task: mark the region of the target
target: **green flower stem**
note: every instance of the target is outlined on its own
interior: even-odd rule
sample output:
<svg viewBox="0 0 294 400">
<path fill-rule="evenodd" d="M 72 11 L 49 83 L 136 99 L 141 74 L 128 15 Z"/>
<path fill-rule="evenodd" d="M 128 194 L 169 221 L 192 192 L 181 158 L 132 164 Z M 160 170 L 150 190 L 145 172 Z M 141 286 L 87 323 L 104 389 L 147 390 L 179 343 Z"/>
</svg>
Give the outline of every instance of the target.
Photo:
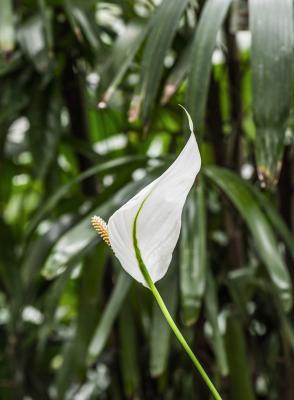
<svg viewBox="0 0 294 400">
<path fill-rule="evenodd" d="M 210 390 L 213 396 L 217 400 L 222 400 L 217 390 L 207 374 L 203 368 L 185 339 L 175 323 L 170 314 L 160 294 L 152 281 L 148 284 L 162 312 L 168 323 L 179 341 L 185 350 L 203 379 Z"/>
<path fill-rule="evenodd" d="M 137 230 L 137 220 L 141 210 L 147 197 L 142 203 L 138 211 L 134 220 L 133 229 L 133 241 L 136 257 L 141 271 L 158 304 L 163 314 L 178 340 L 181 344 L 191 359 L 196 368 L 202 377 L 206 384 L 210 390 L 215 400 L 222 400 L 220 395 L 193 352 L 175 323 L 170 314 L 161 296 L 153 282 L 150 276 L 146 266 L 143 261 L 140 250 L 138 244 L 136 232 Z"/>
</svg>

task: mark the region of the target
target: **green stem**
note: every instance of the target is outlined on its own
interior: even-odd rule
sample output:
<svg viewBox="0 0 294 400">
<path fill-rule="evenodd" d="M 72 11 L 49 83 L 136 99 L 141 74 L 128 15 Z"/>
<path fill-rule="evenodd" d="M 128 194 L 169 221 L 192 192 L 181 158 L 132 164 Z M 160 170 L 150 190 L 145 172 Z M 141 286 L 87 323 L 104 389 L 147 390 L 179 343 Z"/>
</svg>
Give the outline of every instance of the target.
<svg viewBox="0 0 294 400">
<path fill-rule="evenodd" d="M 160 294 L 157 289 L 152 280 L 145 264 L 142 258 L 137 239 L 137 220 L 141 210 L 147 198 L 145 198 L 140 207 L 135 217 L 133 227 L 133 241 L 136 257 L 141 271 L 158 304 L 163 314 L 178 340 L 181 344 L 185 350 L 203 379 L 210 390 L 215 400 L 222 400 L 220 395 L 193 352 L 175 323 L 168 310 Z"/>
<path fill-rule="evenodd" d="M 217 400 L 222 400 L 220 395 L 212 382 L 208 376 L 185 339 L 175 323 L 170 314 L 160 294 L 152 281 L 148 284 L 162 312 L 168 323 L 179 341 L 185 350 L 203 379 L 210 390 L 213 396 Z"/>
</svg>

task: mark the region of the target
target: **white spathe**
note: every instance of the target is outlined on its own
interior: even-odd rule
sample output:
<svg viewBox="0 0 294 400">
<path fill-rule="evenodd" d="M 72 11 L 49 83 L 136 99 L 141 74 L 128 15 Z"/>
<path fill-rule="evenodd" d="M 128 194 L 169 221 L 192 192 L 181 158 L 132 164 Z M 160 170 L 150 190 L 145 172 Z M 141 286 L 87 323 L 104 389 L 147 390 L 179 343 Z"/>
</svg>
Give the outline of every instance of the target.
<svg viewBox="0 0 294 400">
<path fill-rule="evenodd" d="M 187 196 L 193 184 L 201 165 L 201 158 L 193 130 L 193 125 L 190 117 L 187 113 L 191 132 L 190 137 L 182 151 L 170 167 L 158 178 L 143 189 L 113 214 L 109 219 L 108 228 L 111 247 L 122 266 L 134 279 L 147 286 L 138 264 L 133 243 L 133 226 L 135 217 L 143 201 L 145 201 L 137 220 L 137 240 L 143 261 L 147 268 L 153 282 L 157 281 L 165 275 L 171 261 L 172 255 L 180 234 L 182 210 Z"/>
</svg>

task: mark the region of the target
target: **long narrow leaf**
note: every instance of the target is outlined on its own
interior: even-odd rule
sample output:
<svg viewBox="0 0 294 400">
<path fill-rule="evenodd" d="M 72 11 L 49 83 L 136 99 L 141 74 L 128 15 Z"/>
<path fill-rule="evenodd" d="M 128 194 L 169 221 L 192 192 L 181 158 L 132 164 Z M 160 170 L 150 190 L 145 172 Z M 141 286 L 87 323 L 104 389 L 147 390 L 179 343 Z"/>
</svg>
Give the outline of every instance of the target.
<svg viewBox="0 0 294 400">
<path fill-rule="evenodd" d="M 176 63 L 168 77 L 168 78 L 165 84 L 161 100 L 162 105 L 166 104 L 174 94 L 179 86 L 181 84 L 188 73 L 190 67 L 192 52 L 193 45 L 193 41 L 190 41 L 185 48 L 181 54 L 179 59 Z"/>
<path fill-rule="evenodd" d="M 46 40 L 44 32 L 44 22 L 40 15 L 36 15 L 31 17 L 19 26 L 17 33 L 17 37 L 22 49 L 24 53 L 33 63 L 38 71 L 42 72 L 46 70 L 49 64 L 50 60 L 46 43 Z"/>
<path fill-rule="evenodd" d="M 143 61 L 140 82 L 139 95 L 134 98 L 133 108 L 136 112 L 132 117 L 134 120 L 137 116 L 137 111 L 142 107 L 141 115 L 144 120 L 148 117 L 156 97 L 164 66 L 164 58 L 168 49 L 170 48 L 172 41 L 178 27 L 180 19 L 188 3 L 188 0 L 174 1 L 164 0 L 153 17 L 153 24 L 143 55 Z"/>
<path fill-rule="evenodd" d="M 88 351 L 88 356 L 89 360 L 93 360 L 97 358 L 100 354 L 104 347 L 109 336 L 110 331 L 115 320 L 117 316 L 129 289 L 131 285 L 131 278 L 123 271 L 121 271 L 115 286 L 99 323 L 96 329 L 90 344 Z"/>
<path fill-rule="evenodd" d="M 61 125 L 60 118 L 61 100 L 56 87 L 50 87 L 41 92 L 37 91 L 32 95 L 28 116 L 30 124 L 28 135 L 30 147 L 34 162 L 35 174 L 40 180 L 44 179 L 52 163 L 56 157 L 57 148 L 61 134 Z"/>
<path fill-rule="evenodd" d="M 205 288 L 206 260 L 206 213 L 204 201 L 203 183 L 202 180 L 197 190 L 193 190 L 188 199 L 188 201 L 184 210 L 182 232 L 181 236 L 180 269 L 181 308 L 185 325 L 191 325 L 197 321 Z"/>
<path fill-rule="evenodd" d="M 249 185 L 236 175 L 228 170 L 216 167 L 208 167 L 204 170 L 208 177 L 218 185 L 226 194 L 234 204 L 239 211 L 242 217 L 250 230 L 256 245 L 256 250 L 267 268 L 268 273 L 278 290 L 286 310 L 290 309 L 292 305 L 292 286 L 289 274 L 279 251 L 275 236 L 267 219 L 261 210 L 255 197 L 248 186 Z"/>
<path fill-rule="evenodd" d="M 123 305 L 119 318 L 120 347 L 120 357 L 121 373 L 123 378 L 125 395 L 129 398 L 133 397 L 138 387 L 140 376 L 138 366 L 138 347 L 136 329 L 135 321 L 133 315 L 131 306 L 129 301 L 126 301 Z"/>
<path fill-rule="evenodd" d="M 81 285 L 79 300 L 78 315 L 76 323 L 74 338 L 70 343 L 66 343 L 64 354 L 64 358 L 62 366 L 59 370 L 57 380 L 57 385 L 59 398 L 63 398 L 67 388 L 69 387 L 70 382 L 73 382 L 78 372 L 82 372 L 86 365 L 86 358 L 88 345 L 94 331 L 95 325 L 98 319 L 98 305 L 101 292 L 101 285 L 105 264 L 106 248 L 103 242 L 99 248 L 99 252 L 95 252 L 91 258 L 87 257 L 84 263 L 82 272 Z"/>
<path fill-rule="evenodd" d="M 224 339 L 220 329 L 218 317 L 219 315 L 219 307 L 218 303 L 216 283 L 212 274 L 208 269 L 207 274 L 207 279 L 205 297 L 205 306 L 208 320 L 211 326 L 213 335 L 212 344 L 216 357 L 218 364 L 219 369 L 222 375 L 225 376 L 228 374 L 228 365 Z"/>
<path fill-rule="evenodd" d="M 212 55 L 215 47 L 217 35 L 225 18 L 232 0 L 208 0 L 205 4 L 194 38 L 193 51 L 191 59 L 191 68 L 188 77 L 188 86 L 186 104 L 187 104 L 187 108 L 198 130 L 202 132 L 204 125 L 206 101 L 207 101 L 209 83 L 212 64 Z"/>
<path fill-rule="evenodd" d="M 24 255 L 22 265 L 22 275 L 25 286 L 34 282 L 35 274 L 38 274 L 42 267 L 51 249 L 61 236 L 72 226 L 74 222 L 74 218 L 69 216 L 63 216 L 57 221 L 53 223 L 48 231 L 37 239 L 31 242 L 27 250 Z"/>
<path fill-rule="evenodd" d="M 110 59 L 110 62 L 107 62 L 105 67 L 101 75 L 101 83 L 106 89 L 98 105 L 102 108 L 106 106 L 117 86 L 119 84 L 130 65 L 133 61 L 135 56 L 142 44 L 150 28 L 150 24 L 143 27 L 137 24 L 129 24 L 117 40 L 113 48 Z"/>
<path fill-rule="evenodd" d="M 13 4 L 12 0 L 0 0 L 0 11 L 1 9 L 0 16 L 0 51 L 8 53 L 12 51 L 14 47 L 15 37 L 12 4 Z"/>
<path fill-rule="evenodd" d="M 126 186 L 114 196 L 99 206 L 90 213 L 83 217 L 83 219 L 63 235 L 55 244 L 50 254 L 42 271 L 45 276 L 49 279 L 51 279 L 58 275 L 61 271 L 73 257 L 78 258 L 80 253 L 84 255 L 84 249 L 96 243 L 99 238 L 96 232 L 91 225 L 90 220 L 93 215 L 99 215 L 106 219 L 129 198 L 143 186 L 151 180 L 152 180 L 152 176 L 148 176 L 138 182 L 132 182 Z"/>
<path fill-rule="evenodd" d="M 100 46 L 98 34 L 98 23 L 97 25 L 93 14 L 95 10 L 93 3 L 89 2 L 89 4 L 85 3 L 83 4 L 80 2 L 73 0 L 66 0 L 64 2 L 66 14 L 74 32 L 79 40 L 83 42 L 83 35 L 95 51 L 99 50 Z"/>
<path fill-rule="evenodd" d="M 293 2 L 289 0 L 280 1 L 272 0 L 253 0 L 249 1 L 250 9 L 250 28 L 252 35 L 252 79 L 253 111 L 256 128 L 256 154 L 259 177 L 264 183 L 270 186 L 276 182 L 279 173 L 287 119 L 291 108 L 293 51 L 294 36 L 293 17 Z"/>
<path fill-rule="evenodd" d="M 48 198 L 44 205 L 40 208 L 36 214 L 32 219 L 29 224 L 28 229 L 28 234 L 32 233 L 32 232 L 36 227 L 41 220 L 46 217 L 49 212 L 55 207 L 62 198 L 66 196 L 71 188 L 75 185 L 96 174 L 109 172 L 114 169 L 118 169 L 121 167 L 125 167 L 126 165 L 134 163 L 134 166 L 138 165 L 142 165 L 146 160 L 146 156 L 128 156 L 124 157 L 105 162 L 95 166 L 87 170 L 68 183 L 62 186 Z"/>
<path fill-rule="evenodd" d="M 237 319 L 230 315 L 227 321 L 226 345 L 230 374 L 230 391 L 232 399 L 245 400 L 253 400 L 255 399 L 253 386 L 251 381 L 250 372 L 249 361 L 246 354 L 246 345 L 244 336 L 240 325 Z"/>
<path fill-rule="evenodd" d="M 251 186 L 252 191 L 258 200 L 261 207 L 267 215 L 270 221 L 280 236 L 285 242 L 291 255 L 294 261 L 294 238 L 292 234 L 289 230 L 287 226 L 280 215 L 271 202 L 260 190 L 256 188 Z"/>
</svg>

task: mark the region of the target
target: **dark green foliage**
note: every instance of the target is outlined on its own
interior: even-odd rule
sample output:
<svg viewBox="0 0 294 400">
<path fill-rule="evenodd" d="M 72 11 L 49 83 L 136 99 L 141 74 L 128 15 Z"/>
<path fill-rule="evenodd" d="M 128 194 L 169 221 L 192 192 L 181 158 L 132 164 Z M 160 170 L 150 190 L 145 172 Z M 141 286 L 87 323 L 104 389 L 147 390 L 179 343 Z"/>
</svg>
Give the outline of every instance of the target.
<svg viewBox="0 0 294 400">
<path fill-rule="evenodd" d="M 144 400 L 209 399 L 209 393 L 174 337 L 149 291 L 130 278 L 90 225 L 90 217 L 95 213 L 107 220 L 113 212 L 165 169 L 184 146 L 186 131 L 182 111 L 177 104 L 186 104 L 194 120 L 203 165 L 183 212 L 181 236 L 167 275 L 157 286 L 187 340 L 225 399 L 293 400 L 294 348 L 293 294 L 294 226 L 293 190 L 294 184 L 292 79 L 293 63 L 293 5 L 291 0 L 198 0 L 128 1 L 34 0 L 18 1 L 0 0 L 0 372 L 0 399 L 140 399 Z M 252 32 L 252 47 L 240 45 L 240 31 Z"/>
</svg>

